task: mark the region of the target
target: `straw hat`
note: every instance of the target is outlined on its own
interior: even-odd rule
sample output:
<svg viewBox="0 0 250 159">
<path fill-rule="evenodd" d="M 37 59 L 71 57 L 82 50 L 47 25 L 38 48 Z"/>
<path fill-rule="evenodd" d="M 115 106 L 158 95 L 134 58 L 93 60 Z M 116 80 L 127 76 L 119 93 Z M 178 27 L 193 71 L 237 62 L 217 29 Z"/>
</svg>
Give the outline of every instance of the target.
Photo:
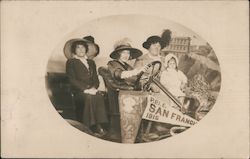
<svg viewBox="0 0 250 159">
<path fill-rule="evenodd" d="M 127 42 L 123 41 L 119 41 L 118 44 L 116 43 L 114 48 L 115 48 L 113 52 L 111 52 L 110 57 L 113 59 L 118 59 L 120 55 L 119 54 L 120 51 L 126 50 L 130 51 L 130 55 L 131 59 L 134 59 L 142 55 L 142 52 L 138 49 L 134 48 Z"/>
</svg>

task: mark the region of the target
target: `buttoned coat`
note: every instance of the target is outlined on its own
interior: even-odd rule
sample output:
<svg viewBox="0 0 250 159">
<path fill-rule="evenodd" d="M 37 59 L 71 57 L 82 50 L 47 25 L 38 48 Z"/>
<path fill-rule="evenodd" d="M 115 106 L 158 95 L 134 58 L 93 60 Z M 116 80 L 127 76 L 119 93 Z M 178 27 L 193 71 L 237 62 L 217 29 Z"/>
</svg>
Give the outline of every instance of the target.
<svg viewBox="0 0 250 159">
<path fill-rule="evenodd" d="M 93 87 L 97 89 L 99 86 L 99 82 L 96 70 L 96 65 L 94 61 L 89 59 L 87 59 L 88 65 L 89 65 L 89 69 L 78 59 L 72 58 L 74 59 L 69 59 L 66 64 L 66 72 L 70 81 L 72 90 L 75 92 L 82 92 L 86 89 L 88 89 Z"/>
<path fill-rule="evenodd" d="M 82 123 L 89 127 L 100 123 L 104 123 L 108 122 L 107 116 L 106 113 L 104 99 L 103 97 L 98 91 L 96 95 L 93 95 L 84 93 L 84 90 L 92 88 L 96 88 L 96 90 L 99 86 L 99 82 L 96 70 L 96 66 L 94 61 L 87 58 L 87 62 L 89 66 L 88 68 L 78 59 L 72 58 L 74 59 L 69 59 L 66 63 L 66 72 L 68 76 L 71 86 L 72 89 L 76 95 L 77 98 L 83 99 L 83 104 L 81 105 L 76 105 L 76 114 L 82 113 L 81 117 Z"/>
</svg>

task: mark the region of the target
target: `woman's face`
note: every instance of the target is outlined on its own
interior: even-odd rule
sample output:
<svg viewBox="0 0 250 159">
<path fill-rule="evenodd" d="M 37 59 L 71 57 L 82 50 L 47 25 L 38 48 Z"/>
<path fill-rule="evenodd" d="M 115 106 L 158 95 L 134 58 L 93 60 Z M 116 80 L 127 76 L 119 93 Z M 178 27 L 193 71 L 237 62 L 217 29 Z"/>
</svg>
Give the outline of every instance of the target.
<svg viewBox="0 0 250 159">
<path fill-rule="evenodd" d="M 87 51 L 86 55 L 88 58 L 89 59 L 94 59 L 97 55 L 97 50 L 95 46 L 96 45 L 90 45 L 92 44 L 88 45 L 88 53 Z"/>
<path fill-rule="evenodd" d="M 130 51 L 128 50 L 124 50 L 120 52 L 120 56 L 119 60 L 121 60 L 123 62 L 127 62 L 129 60 L 130 56 Z"/>
<path fill-rule="evenodd" d="M 174 58 L 171 58 L 168 62 L 168 68 L 172 69 L 176 69 L 177 65 L 176 66 L 176 62 Z"/>
<path fill-rule="evenodd" d="M 158 56 L 160 54 L 161 46 L 159 42 L 156 43 L 152 44 L 151 44 L 149 48 L 149 53 L 153 56 Z"/>
<path fill-rule="evenodd" d="M 84 57 L 86 54 L 86 47 L 85 49 L 84 45 L 77 45 L 75 51 L 76 55 L 79 57 Z"/>
</svg>

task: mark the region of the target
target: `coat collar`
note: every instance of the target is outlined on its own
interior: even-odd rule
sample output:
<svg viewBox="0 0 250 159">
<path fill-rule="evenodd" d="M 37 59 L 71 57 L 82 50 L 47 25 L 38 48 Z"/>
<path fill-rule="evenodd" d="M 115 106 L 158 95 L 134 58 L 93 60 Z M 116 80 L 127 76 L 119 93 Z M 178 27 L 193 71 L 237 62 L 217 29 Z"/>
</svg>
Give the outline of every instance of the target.
<svg viewBox="0 0 250 159">
<path fill-rule="evenodd" d="M 73 57 L 78 60 L 79 60 L 88 71 L 90 70 L 90 60 L 86 58 L 86 55 L 84 58 L 80 58 L 76 56 Z"/>
</svg>

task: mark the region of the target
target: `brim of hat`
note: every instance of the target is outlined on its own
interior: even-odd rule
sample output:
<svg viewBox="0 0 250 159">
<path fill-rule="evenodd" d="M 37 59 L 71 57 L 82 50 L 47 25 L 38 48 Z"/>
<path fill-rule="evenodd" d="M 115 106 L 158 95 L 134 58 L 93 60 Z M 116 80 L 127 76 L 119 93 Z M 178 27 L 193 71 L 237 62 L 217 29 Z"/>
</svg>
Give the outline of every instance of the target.
<svg viewBox="0 0 250 159">
<path fill-rule="evenodd" d="M 114 51 L 110 54 L 110 57 L 113 59 L 118 59 L 119 57 L 119 52 L 125 50 L 129 50 L 130 51 L 130 55 L 131 59 L 133 59 L 137 58 L 142 55 L 142 53 L 139 49 L 133 48 L 129 48 L 131 47 L 127 48 L 118 49 Z"/>
<path fill-rule="evenodd" d="M 69 40 L 65 43 L 63 51 L 64 51 L 64 54 L 67 59 L 69 59 L 73 58 L 73 53 L 71 51 L 71 47 L 74 42 L 78 41 L 82 41 L 86 43 L 87 44 L 94 44 L 96 47 L 96 45 L 99 46 L 97 44 L 93 43 L 90 41 L 83 39 L 77 38 L 79 39 L 73 39 Z"/>
<path fill-rule="evenodd" d="M 149 41 L 145 41 L 142 46 L 146 49 L 150 49 L 149 48 L 152 43 L 148 42 Z M 163 41 L 161 40 L 157 41 L 160 43 L 161 47 L 162 49 L 163 47 Z"/>
</svg>

